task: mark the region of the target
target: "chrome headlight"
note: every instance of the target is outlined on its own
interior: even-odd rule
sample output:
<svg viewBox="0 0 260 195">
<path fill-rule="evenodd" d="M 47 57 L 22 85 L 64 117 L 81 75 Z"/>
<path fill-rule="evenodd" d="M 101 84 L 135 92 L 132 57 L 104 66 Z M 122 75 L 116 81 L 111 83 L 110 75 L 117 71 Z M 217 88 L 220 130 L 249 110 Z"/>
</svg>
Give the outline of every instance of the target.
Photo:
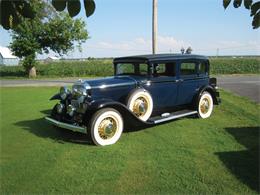
<svg viewBox="0 0 260 195">
<path fill-rule="evenodd" d="M 70 105 L 68 105 L 67 108 L 67 113 L 71 116 L 73 116 L 74 112 L 76 109 L 74 106 Z"/>
<path fill-rule="evenodd" d="M 57 110 L 57 111 L 60 115 L 62 113 L 64 109 L 64 105 L 62 104 L 57 104 L 57 108 L 56 106 Z"/>
<path fill-rule="evenodd" d="M 61 87 L 60 90 L 60 96 L 62 100 L 65 100 L 67 96 L 70 92 L 68 88 L 65 86 L 63 87 Z"/>
<path fill-rule="evenodd" d="M 82 85 L 74 85 L 72 88 L 72 92 L 73 96 L 87 96 L 87 89 Z"/>
</svg>

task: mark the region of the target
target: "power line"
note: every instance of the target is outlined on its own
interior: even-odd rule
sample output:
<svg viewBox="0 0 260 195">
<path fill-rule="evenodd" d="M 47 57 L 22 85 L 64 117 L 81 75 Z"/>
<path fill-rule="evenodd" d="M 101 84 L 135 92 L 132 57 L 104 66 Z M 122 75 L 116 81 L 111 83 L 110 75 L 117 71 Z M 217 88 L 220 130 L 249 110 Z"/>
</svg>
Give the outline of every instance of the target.
<svg viewBox="0 0 260 195">
<path fill-rule="evenodd" d="M 255 45 L 249 44 L 251 45 L 246 44 L 248 45 L 235 46 L 229 47 L 220 47 L 205 49 L 195 49 L 196 52 L 201 52 L 205 51 L 210 52 L 216 52 L 217 49 L 217 54 L 222 50 L 237 49 L 242 48 L 253 47 L 257 48 L 258 46 L 259 45 Z M 107 50 L 120 51 L 124 51 L 141 52 L 150 52 L 150 50 L 148 49 L 134 49 L 122 48 L 118 48 L 100 47 L 90 46 L 86 46 L 86 49 L 91 49 Z M 169 51 L 169 50 L 173 52 L 175 50 L 171 48 L 167 50 L 159 50 L 160 53 L 168 53 Z M 179 50 L 176 51 L 179 52 Z"/>
</svg>

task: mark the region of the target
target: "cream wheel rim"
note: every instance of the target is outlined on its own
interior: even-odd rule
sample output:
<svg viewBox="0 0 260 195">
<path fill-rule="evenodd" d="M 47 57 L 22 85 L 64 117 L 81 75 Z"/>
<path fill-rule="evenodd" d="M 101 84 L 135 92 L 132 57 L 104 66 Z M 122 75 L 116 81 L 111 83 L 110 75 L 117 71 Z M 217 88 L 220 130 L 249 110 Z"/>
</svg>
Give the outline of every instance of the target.
<svg viewBox="0 0 260 195">
<path fill-rule="evenodd" d="M 100 137 L 105 140 L 108 139 L 112 138 L 114 136 L 118 129 L 118 125 L 116 120 L 112 117 L 108 117 L 104 119 L 100 122 L 100 123 L 98 127 L 98 132 Z"/>
<path fill-rule="evenodd" d="M 210 106 L 210 99 L 206 97 L 204 98 L 203 98 L 200 105 L 200 109 L 203 114 L 204 114 L 208 113 Z"/>
<path fill-rule="evenodd" d="M 148 106 L 148 100 L 144 97 L 140 97 L 136 99 L 133 104 L 133 108 L 132 109 L 134 114 L 138 117 L 142 117 L 146 114 Z"/>
</svg>

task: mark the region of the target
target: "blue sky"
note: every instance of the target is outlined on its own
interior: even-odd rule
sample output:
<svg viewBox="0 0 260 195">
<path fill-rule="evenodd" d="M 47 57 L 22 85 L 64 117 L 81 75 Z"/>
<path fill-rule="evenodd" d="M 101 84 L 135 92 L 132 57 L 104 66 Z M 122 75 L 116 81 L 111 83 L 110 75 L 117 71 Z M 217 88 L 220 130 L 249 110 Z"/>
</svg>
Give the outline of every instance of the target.
<svg viewBox="0 0 260 195">
<path fill-rule="evenodd" d="M 260 55 L 260 30 L 252 30 L 251 23 L 252 19 L 250 16 L 250 12 L 243 7 L 236 9 L 231 5 L 225 11 L 222 5 L 222 0 L 158 0 L 158 53 L 179 52 L 182 46 L 186 48 L 190 45 L 193 49 L 193 53 L 208 55 L 216 55 L 219 48 L 219 55 Z M 86 18 L 83 8 L 77 18 L 82 18 L 87 24 L 87 29 L 91 38 L 82 45 L 83 51 L 82 53 L 76 50 L 69 53 L 67 57 L 77 58 L 78 57 L 113 57 L 118 56 L 151 53 L 152 5 L 152 0 L 95 0 L 96 4 L 96 11 L 91 17 Z M 7 46 L 11 40 L 8 33 L 1 27 L 0 31 L 1 35 L 0 42 L 0 46 Z M 43 58 L 48 55 L 38 57 Z"/>
</svg>

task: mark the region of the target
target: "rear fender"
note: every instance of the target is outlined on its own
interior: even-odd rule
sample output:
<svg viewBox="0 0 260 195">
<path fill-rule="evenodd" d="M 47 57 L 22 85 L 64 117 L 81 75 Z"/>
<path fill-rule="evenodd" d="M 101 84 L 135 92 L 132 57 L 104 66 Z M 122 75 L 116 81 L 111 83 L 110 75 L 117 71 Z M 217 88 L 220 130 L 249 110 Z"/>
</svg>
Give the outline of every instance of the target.
<svg viewBox="0 0 260 195">
<path fill-rule="evenodd" d="M 201 87 L 198 94 L 197 93 L 196 101 L 196 105 L 198 105 L 199 100 L 203 93 L 204 92 L 206 91 L 211 94 L 211 95 L 213 99 L 213 103 L 216 105 L 220 104 L 218 102 L 216 93 L 217 93 L 215 88 L 210 85 L 205 86 Z"/>
</svg>

